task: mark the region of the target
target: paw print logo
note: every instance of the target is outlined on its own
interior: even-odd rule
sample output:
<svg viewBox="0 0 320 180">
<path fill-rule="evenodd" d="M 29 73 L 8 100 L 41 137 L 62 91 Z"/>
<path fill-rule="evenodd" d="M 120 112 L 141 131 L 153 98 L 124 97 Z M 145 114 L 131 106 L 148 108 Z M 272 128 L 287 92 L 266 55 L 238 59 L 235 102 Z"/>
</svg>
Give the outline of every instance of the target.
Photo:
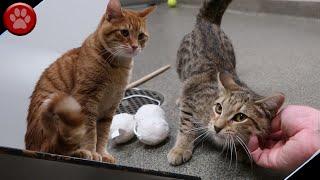
<svg viewBox="0 0 320 180">
<path fill-rule="evenodd" d="M 13 26 L 13 28 L 16 29 L 25 29 L 27 28 L 27 24 L 31 21 L 31 18 L 28 14 L 27 16 L 27 11 L 24 7 L 20 12 L 20 9 L 19 8 L 15 8 L 14 11 L 14 13 L 9 15 L 11 22 L 12 20 Z"/>
<path fill-rule="evenodd" d="M 10 33 L 17 35 L 25 35 L 29 33 L 34 29 L 36 22 L 36 15 L 32 7 L 27 4 L 23 3 L 16 3 L 8 7 L 4 14 L 3 19 L 5 27 L 7 28 Z"/>
</svg>

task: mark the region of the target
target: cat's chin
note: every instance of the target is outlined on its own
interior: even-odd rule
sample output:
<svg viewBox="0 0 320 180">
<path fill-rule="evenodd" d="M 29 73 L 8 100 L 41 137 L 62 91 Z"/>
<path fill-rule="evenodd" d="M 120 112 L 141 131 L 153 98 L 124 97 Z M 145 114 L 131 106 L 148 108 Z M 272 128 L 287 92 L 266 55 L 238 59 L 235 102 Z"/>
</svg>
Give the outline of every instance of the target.
<svg viewBox="0 0 320 180">
<path fill-rule="evenodd" d="M 120 55 L 119 56 L 119 57 L 128 58 L 132 58 L 136 57 L 139 53 L 140 52 L 132 52 L 128 53 L 123 53 Z"/>
<path fill-rule="evenodd" d="M 210 138 L 209 138 L 211 142 L 215 144 L 216 146 L 221 147 L 225 146 L 228 140 L 228 136 L 223 134 L 221 134 L 211 133 Z M 234 139 L 234 143 L 237 144 L 239 143 Z"/>
<path fill-rule="evenodd" d="M 220 147 L 224 146 L 225 142 L 226 142 L 226 138 L 219 134 L 220 135 L 213 133 L 210 135 L 210 139 L 209 137 L 210 141 L 212 141 L 215 145 L 220 146 L 222 146 Z"/>
</svg>

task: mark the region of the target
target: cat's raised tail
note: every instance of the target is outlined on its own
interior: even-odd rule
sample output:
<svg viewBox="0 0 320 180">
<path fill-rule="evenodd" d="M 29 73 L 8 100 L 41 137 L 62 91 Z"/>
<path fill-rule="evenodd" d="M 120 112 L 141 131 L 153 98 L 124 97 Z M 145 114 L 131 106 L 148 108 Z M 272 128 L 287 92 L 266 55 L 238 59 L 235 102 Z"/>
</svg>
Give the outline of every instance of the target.
<svg viewBox="0 0 320 180">
<path fill-rule="evenodd" d="M 220 25 L 223 15 L 226 10 L 228 6 L 232 1 L 233 0 L 204 0 L 204 1 L 199 13 L 198 18 L 203 19 L 205 19 L 213 23 L 213 24 Z"/>
</svg>

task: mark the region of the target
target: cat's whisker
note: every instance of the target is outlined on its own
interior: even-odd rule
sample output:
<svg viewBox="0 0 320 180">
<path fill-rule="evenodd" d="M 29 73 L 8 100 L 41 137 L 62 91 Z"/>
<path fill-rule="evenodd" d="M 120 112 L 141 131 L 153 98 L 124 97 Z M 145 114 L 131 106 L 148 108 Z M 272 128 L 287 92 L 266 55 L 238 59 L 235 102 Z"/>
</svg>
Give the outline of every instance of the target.
<svg viewBox="0 0 320 180">
<path fill-rule="evenodd" d="M 130 49 L 130 47 L 128 46 L 122 45 L 117 46 L 118 49 Z"/>
<path fill-rule="evenodd" d="M 186 132 L 186 133 L 195 132 L 196 132 L 207 129 L 206 127 L 199 127 L 197 128 L 193 128 L 187 131 Z"/>
<path fill-rule="evenodd" d="M 201 129 L 206 129 L 206 127 L 198 127 L 190 129 L 190 131 Z"/>
<path fill-rule="evenodd" d="M 108 62 L 109 59 L 113 57 L 113 54 L 111 52 L 110 54 L 105 60 Z"/>
<path fill-rule="evenodd" d="M 203 148 L 203 143 L 207 140 L 210 134 L 210 132 L 208 130 L 207 133 L 203 141 L 202 142 L 202 146 Z"/>
<path fill-rule="evenodd" d="M 197 138 L 192 141 L 191 144 L 194 144 L 196 141 L 197 140 L 201 137 L 205 135 L 206 132 L 205 132 L 201 134 L 197 137 Z"/>
<path fill-rule="evenodd" d="M 99 52 L 98 53 L 99 55 L 104 54 L 110 51 L 106 49 L 103 49 Z"/>
<path fill-rule="evenodd" d="M 117 52 L 116 56 L 121 55 L 123 55 L 123 51 L 120 49 L 118 53 Z M 120 65 L 120 61 L 121 60 L 117 59 L 116 58 L 118 65 Z"/>
<path fill-rule="evenodd" d="M 192 121 L 193 124 L 199 125 L 203 127 L 204 125 L 202 122 Z"/>
<path fill-rule="evenodd" d="M 99 54 L 101 56 L 108 52 L 111 53 L 109 55 L 105 60 L 105 62 L 106 60 L 108 63 L 110 58 L 114 58 L 114 54 L 116 54 L 114 52 L 110 52 L 106 50 L 104 51 L 106 52 Z"/>
<path fill-rule="evenodd" d="M 209 127 L 206 127 L 203 123 L 194 121 L 192 121 L 192 124 L 197 127 L 202 127 L 207 128 Z"/>
<path fill-rule="evenodd" d="M 242 146 L 246 153 L 250 161 L 251 166 L 251 170 L 253 167 L 252 163 L 253 163 L 252 157 L 249 150 L 248 149 L 246 145 L 241 138 L 237 135 L 236 134 L 236 138 L 241 146 Z"/>
<path fill-rule="evenodd" d="M 230 152 L 231 159 L 229 164 L 229 168 L 231 168 L 231 165 L 233 161 L 233 150 L 232 137 L 230 134 L 228 134 L 230 143 L 230 150 L 231 154 Z"/>
<path fill-rule="evenodd" d="M 118 49 L 112 53 L 112 55 L 114 58 L 117 57 L 117 56 L 120 52 L 122 50 Z"/>
<path fill-rule="evenodd" d="M 221 151 L 219 155 L 221 156 L 224 152 L 226 148 L 227 143 L 226 142 L 225 140 Z"/>
<path fill-rule="evenodd" d="M 203 143 L 206 138 L 209 134 L 209 133 L 210 132 L 206 131 L 204 136 L 200 139 L 199 143 L 202 142 Z"/>
<path fill-rule="evenodd" d="M 110 55 L 106 60 L 110 65 L 111 63 L 111 61 L 116 57 L 114 55 Z"/>
<path fill-rule="evenodd" d="M 233 162 L 233 156 L 235 156 L 236 166 L 237 169 L 237 152 L 235 143 L 234 136 L 230 134 L 229 133 L 231 144 L 231 148 L 230 146 L 231 150 L 231 162 Z M 229 169 L 231 166 L 231 164 L 229 164 Z"/>
<path fill-rule="evenodd" d="M 104 52 L 99 52 L 98 55 L 101 56 L 102 56 L 108 53 L 108 51 L 102 51 Z"/>
<path fill-rule="evenodd" d="M 117 49 L 113 52 L 111 52 L 111 55 L 115 57 L 117 57 L 115 56 L 119 53 L 120 49 Z"/>
<path fill-rule="evenodd" d="M 121 50 L 125 50 L 128 51 L 132 49 L 126 46 L 118 46 L 117 49 Z"/>
<path fill-rule="evenodd" d="M 120 51 L 120 50 L 117 49 L 115 52 L 111 53 L 110 58 L 109 56 L 106 60 L 110 65 L 114 59 L 117 59 L 115 57 L 119 55 Z"/>
<path fill-rule="evenodd" d="M 206 132 L 204 132 L 204 134 L 200 137 L 202 138 L 199 138 L 197 142 L 194 143 L 196 143 L 195 146 L 199 146 L 197 145 L 202 142 L 203 138 L 206 136 Z"/>
<path fill-rule="evenodd" d="M 233 140 L 233 144 L 235 152 L 236 164 L 236 170 L 237 168 L 238 159 L 237 156 L 237 150 L 234 138 L 231 140 Z"/>
<path fill-rule="evenodd" d="M 237 136 L 241 142 L 244 146 L 245 149 L 248 154 L 250 159 L 252 159 L 252 157 L 249 150 L 247 146 L 244 142 L 240 136 Z"/>
<path fill-rule="evenodd" d="M 226 139 L 227 143 L 226 149 L 227 151 L 225 157 L 225 161 L 227 159 L 229 152 L 229 140 L 228 135 Z"/>
</svg>

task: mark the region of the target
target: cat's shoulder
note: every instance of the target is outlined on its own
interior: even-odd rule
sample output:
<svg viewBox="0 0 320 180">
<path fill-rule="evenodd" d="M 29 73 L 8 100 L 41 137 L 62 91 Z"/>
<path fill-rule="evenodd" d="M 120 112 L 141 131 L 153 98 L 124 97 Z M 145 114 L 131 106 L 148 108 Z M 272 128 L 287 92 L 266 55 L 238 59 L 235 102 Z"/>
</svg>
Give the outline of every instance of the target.
<svg viewBox="0 0 320 180">
<path fill-rule="evenodd" d="M 205 89 L 216 89 L 217 85 L 216 83 L 216 79 L 214 75 L 210 73 L 201 73 L 203 74 L 194 75 L 184 81 L 184 85 L 183 92 L 185 94 L 193 94 L 197 92 L 201 92 Z"/>
<path fill-rule="evenodd" d="M 65 60 L 75 59 L 79 57 L 80 51 L 81 48 L 79 46 L 78 48 L 74 48 L 68 51 L 62 55 L 59 59 L 67 59 Z"/>
<path fill-rule="evenodd" d="M 58 58 L 47 67 L 42 74 L 40 78 L 41 79 L 49 73 L 51 74 L 54 73 L 54 74 L 59 72 L 59 71 L 63 69 L 65 71 L 68 69 L 70 69 L 70 65 L 72 65 L 74 64 L 74 60 L 78 59 L 80 51 L 80 48 L 75 48 L 68 51 Z"/>
</svg>

